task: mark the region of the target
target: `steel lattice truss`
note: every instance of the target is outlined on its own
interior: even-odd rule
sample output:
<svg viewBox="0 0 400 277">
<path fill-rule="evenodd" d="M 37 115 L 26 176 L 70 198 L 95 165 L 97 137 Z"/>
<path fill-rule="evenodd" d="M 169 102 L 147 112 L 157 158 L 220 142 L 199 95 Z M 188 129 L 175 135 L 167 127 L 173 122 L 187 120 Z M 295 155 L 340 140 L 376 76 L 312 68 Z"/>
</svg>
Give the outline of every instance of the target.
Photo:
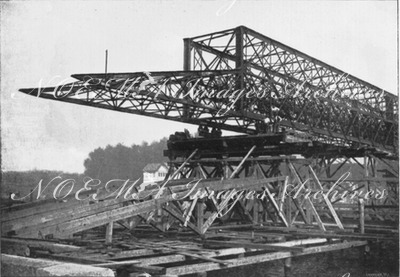
<svg viewBox="0 0 400 277">
<path fill-rule="evenodd" d="M 49 88 L 21 89 L 24 93 L 45 98 L 182 122 L 194 124 L 205 124 L 209 126 L 243 133 L 254 134 L 261 132 L 259 127 L 266 122 L 309 133 L 316 140 L 351 147 L 371 147 L 397 155 L 398 125 L 398 97 L 296 50 L 240 25 L 240 27 L 184 40 L 184 71 L 140 73 L 79 74 L 71 75 L 79 81 L 61 86 Z"/>
</svg>

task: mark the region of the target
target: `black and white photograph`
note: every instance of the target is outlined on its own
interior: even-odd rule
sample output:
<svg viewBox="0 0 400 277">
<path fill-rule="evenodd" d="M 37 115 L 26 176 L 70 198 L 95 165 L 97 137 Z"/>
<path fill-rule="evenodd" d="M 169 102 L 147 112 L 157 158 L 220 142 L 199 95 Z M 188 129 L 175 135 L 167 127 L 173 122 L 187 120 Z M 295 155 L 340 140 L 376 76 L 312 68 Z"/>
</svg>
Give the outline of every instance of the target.
<svg viewBox="0 0 400 277">
<path fill-rule="evenodd" d="M 0 205 L 1 242 L 0 277 L 74 276 L 79 277 L 221 277 L 398 277 L 399 271 L 399 2 L 394 0 L 248 0 L 209 0 L 55 1 L 0 1 L 0 48 L 1 168 Z"/>
</svg>

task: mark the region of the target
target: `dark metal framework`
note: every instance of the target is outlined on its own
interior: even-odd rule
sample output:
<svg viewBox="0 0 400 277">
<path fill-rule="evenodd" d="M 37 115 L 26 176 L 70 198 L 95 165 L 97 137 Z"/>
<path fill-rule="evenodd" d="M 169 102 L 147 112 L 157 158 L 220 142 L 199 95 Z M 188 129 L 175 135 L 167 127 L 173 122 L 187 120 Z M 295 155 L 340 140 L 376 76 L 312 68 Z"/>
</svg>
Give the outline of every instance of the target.
<svg viewBox="0 0 400 277">
<path fill-rule="evenodd" d="M 24 93 L 45 98 L 182 122 L 219 128 L 249 134 L 263 133 L 266 128 L 259 128 L 267 122 L 285 128 L 303 131 L 313 136 L 314 140 L 352 148 L 369 147 L 397 156 L 398 144 L 398 97 L 327 64 L 243 26 L 236 28 L 184 40 L 184 71 L 143 73 L 79 74 L 71 75 L 79 81 L 67 85 L 51 88 L 21 89 Z"/>
</svg>

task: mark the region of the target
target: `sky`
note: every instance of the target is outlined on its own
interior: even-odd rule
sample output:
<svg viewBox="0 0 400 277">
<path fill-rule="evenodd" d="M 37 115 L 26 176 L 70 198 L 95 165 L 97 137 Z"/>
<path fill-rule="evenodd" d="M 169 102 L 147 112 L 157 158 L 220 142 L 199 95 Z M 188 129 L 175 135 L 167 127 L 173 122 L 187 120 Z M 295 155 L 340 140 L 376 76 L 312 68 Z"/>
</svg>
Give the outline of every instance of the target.
<svg viewBox="0 0 400 277">
<path fill-rule="evenodd" d="M 108 72 L 132 72 L 183 70 L 183 39 L 243 25 L 301 51 L 390 92 L 397 94 L 397 1 L 284 1 L 280 0 L 260 1 L 160 1 L 13 1 L 1 2 L 1 154 L 3 171 L 18 171 L 38 169 L 82 173 L 84 169 L 83 162 L 94 149 L 120 143 L 127 146 L 155 141 L 188 127 L 191 132 L 196 132 L 197 126 L 158 119 L 31 97 L 20 93 L 17 89 L 36 87 L 69 78 L 74 73 L 104 73 L 105 52 L 108 48 Z"/>
</svg>

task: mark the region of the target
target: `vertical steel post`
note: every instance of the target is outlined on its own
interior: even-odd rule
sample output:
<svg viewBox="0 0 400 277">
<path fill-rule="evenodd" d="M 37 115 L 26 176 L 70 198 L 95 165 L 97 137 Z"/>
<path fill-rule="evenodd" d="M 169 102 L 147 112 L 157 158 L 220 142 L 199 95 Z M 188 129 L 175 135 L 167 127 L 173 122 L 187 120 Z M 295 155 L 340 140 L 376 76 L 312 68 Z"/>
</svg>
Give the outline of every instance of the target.
<svg viewBox="0 0 400 277">
<path fill-rule="evenodd" d="M 238 80 L 236 86 L 236 90 L 240 90 L 244 89 L 244 75 L 245 71 L 244 60 L 244 49 L 243 45 L 244 39 L 244 26 L 240 26 L 235 29 L 236 54 L 235 52 L 235 56 L 236 58 L 235 62 L 235 66 L 237 70 L 240 70 L 240 73 L 238 75 Z M 243 97 L 237 102 L 238 106 L 236 107 L 241 109 L 239 110 L 244 110 L 244 99 Z"/>
<path fill-rule="evenodd" d="M 191 49 L 192 51 L 191 44 L 191 39 L 189 38 L 185 38 L 184 41 L 184 53 L 183 70 L 187 71 L 191 70 Z"/>
<path fill-rule="evenodd" d="M 240 26 L 235 29 L 236 48 L 236 54 L 235 52 L 236 60 L 236 69 L 243 69 L 244 61 L 244 53 L 243 49 L 244 31 L 243 26 Z"/>
</svg>

